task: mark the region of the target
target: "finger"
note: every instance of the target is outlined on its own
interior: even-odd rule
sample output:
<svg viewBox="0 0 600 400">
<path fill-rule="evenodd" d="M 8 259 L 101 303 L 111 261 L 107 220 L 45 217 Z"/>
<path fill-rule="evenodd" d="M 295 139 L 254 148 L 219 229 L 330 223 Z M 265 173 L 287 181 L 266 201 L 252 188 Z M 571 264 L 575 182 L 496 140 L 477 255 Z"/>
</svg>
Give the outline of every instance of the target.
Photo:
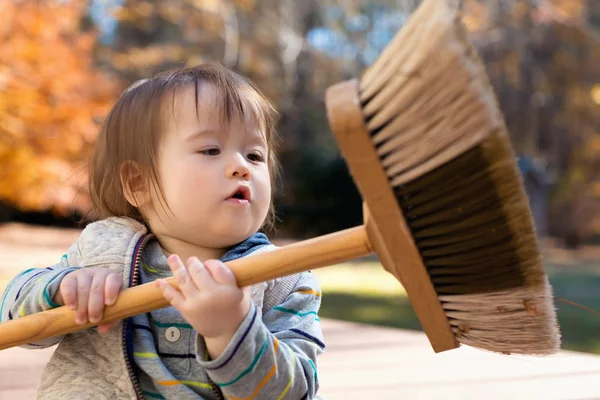
<svg viewBox="0 0 600 400">
<path fill-rule="evenodd" d="M 88 301 L 89 297 L 89 293 L 92 280 L 91 276 L 85 273 L 84 273 L 77 276 L 77 304 L 76 319 L 76 323 L 81 324 L 85 324 L 87 321 Z"/>
<path fill-rule="evenodd" d="M 194 285 L 190 278 L 187 270 L 179 256 L 175 255 L 171 255 L 168 259 L 168 263 L 171 270 L 178 283 L 179 290 L 184 297 L 186 296 L 186 293 L 193 293 L 195 290 Z"/>
<path fill-rule="evenodd" d="M 215 285 L 215 281 L 211 273 L 199 259 L 195 257 L 191 257 L 188 261 L 188 270 L 191 278 L 198 291 L 207 291 L 211 289 L 211 287 Z"/>
<path fill-rule="evenodd" d="M 105 301 L 105 305 L 113 305 L 116 301 L 122 286 L 122 279 L 120 275 L 112 273 L 107 276 L 105 283 L 105 292 L 104 297 Z"/>
<path fill-rule="evenodd" d="M 185 300 L 183 296 L 180 291 L 179 291 L 174 287 L 162 279 L 156 280 L 156 284 L 162 292 L 163 296 L 171 305 L 177 309 L 184 304 Z"/>
<path fill-rule="evenodd" d="M 186 298 L 189 296 L 191 296 L 198 291 L 191 279 L 188 272 L 180 258 L 176 255 L 171 255 L 168 259 L 168 263 L 178 284 L 180 293 Z"/>
<path fill-rule="evenodd" d="M 98 327 L 97 328 L 99 333 L 104 334 L 108 333 L 109 332 L 117 325 L 118 325 L 119 321 L 112 321 L 114 322 L 98 325 Z"/>
<path fill-rule="evenodd" d="M 60 292 L 62 296 L 64 305 L 65 305 L 71 310 L 76 310 L 77 306 L 77 282 L 76 275 L 71 274 L 67 274 L 62 280 L 60 284 Z"/>
<path fill-rule="evenodd" d="M 235 276 L 231 270 L 222 262 L 218 260 L 207 260 L 205 263 L 206 268 L 209 270 L 215 282 L 219 284 L 226 285 L 232 285 L 237 286 L 237 281 Z"/>
<path fill-rule="evenodd" d="M 99 322 L 102 318 L 105 304 L 104 296 L 105 290 L 105 284 L 108 274 L 104 273 L 96 273 L 93 277 L 91 282 L 89 295 L 88 302 L 88 318 L 91 323 L 95 323 Z"/>
</svg>

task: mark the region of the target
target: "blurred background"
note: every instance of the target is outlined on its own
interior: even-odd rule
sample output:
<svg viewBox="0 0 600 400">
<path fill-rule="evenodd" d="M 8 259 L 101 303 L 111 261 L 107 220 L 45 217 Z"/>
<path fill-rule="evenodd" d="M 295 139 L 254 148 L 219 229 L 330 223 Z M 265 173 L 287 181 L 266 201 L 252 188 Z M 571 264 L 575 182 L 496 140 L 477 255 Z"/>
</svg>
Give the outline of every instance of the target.
<svg viewBox="0 0 600 400">
<path fill-rule="evenodd" d="M 211 61 L 223 62 L 252 79 L 278 107 L 281 117 L 278 129 L 283 140 L 279 151 L 283 165 L 283 178 L 277 201 L 279 223 L 273 236 L 281 243 L 335 231 L 362 223 L 361 201 L 329 130 L 323 101 L 325 88 L 344 79 L 356 77 L 373 62 L 420 2 L 413 0 L 0 0 L 0 244 L 0 283 L 18 271 L 47 261 L 34 256 L 72 243 L 91 204 L 85 190 L 86 178 L 85 163 L 102 121 L 118 95 L 128 83 L 167 68 Z M 565 298 L 600 311 L 600 96 L 600 0 L 464 0 L 464 20 L 494 86 L 516 150 L 554 288 L 566 348 L 599 353 L 600 316 L 560 301 Z M 318 271 L 325 291 L 322 314 L 326 316 L 413 329 L 420 329 L 409 303 L 398 284 L 382 270 L 375 259 L 370 258 Z"/>
</svg>

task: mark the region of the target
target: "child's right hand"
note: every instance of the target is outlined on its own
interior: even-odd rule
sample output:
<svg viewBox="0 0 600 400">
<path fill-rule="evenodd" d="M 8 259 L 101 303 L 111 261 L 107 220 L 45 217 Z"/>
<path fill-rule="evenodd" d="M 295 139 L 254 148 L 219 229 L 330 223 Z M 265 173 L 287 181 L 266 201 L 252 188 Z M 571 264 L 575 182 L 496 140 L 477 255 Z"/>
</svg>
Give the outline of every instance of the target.
<svg viewBox="0 0 600 400">
<path fill-rule="evenodd" d="M 84 268 L 72 272 L 65 275 L 60 284 L 59 290 L 54 297 L 54 301 L 59 304 L 65 305 L 72 310 L 76 310 L 76 315 L 75 322 L 78 324 L 94 323 L 99 322 L 103 317 L 104 307 L 115 303 L 122 285 L 122 277 L 118 274 L 106 269 L 100 268 Z M 108 332 L 119 321 L 115 321 L 110 323 L 104 324 L 98 326 L 98 331 L 103 334 Z"/>
</svg>

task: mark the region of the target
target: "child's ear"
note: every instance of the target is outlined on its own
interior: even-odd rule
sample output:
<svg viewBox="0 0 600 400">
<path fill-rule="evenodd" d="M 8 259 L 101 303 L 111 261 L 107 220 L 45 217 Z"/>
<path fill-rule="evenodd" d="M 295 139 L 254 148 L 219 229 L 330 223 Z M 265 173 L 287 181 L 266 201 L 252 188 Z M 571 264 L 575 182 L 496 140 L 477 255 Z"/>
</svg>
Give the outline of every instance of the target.
<svg viewBox="0 0 600 400">
<path fill-rule="evenodd" d="M 137 163 L 133 161 L 125 161 L 120 168 L 120 179 L 124 196 L 131 205 L 139 209 L 151 203 L 151 197 L 143 174 L 142 173 L 141 169 Z"/>
</svg>

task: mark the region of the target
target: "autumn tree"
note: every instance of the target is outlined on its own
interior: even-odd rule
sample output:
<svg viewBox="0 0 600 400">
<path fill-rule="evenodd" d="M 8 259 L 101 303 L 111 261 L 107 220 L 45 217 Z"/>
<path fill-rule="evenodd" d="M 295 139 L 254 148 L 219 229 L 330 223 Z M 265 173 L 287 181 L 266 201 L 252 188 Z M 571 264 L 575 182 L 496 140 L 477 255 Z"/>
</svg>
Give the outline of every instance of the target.
<svg viewBox="0 0 600 400">
<path fill-rule="evenodd" d="M 600 99 L 594 95 L 600 81 L 600 36 L 591 24 L 594 8 L 594 2 L 581 0 L 554 0 L 543 2 L 528 0 L 513 2 L 493 0 L 483 2 L 473 1 L 467 3 L 467 20 L 471 29 L 471 36 L 486 64 L 487 72 L 495 89 L 515 147 L 519 154 L 533 158 L 543 165 L 553 181 L 551 204 L 549 211 L 550 233 L 563 239 L 572 246 L 587 238 L 600 234 L 600 193 L 597 189 L 600 179 L 598 144 L 600 140 Z"/>
<path fill-rule="evenodd" d="M 32 1 L 16 2 L 9 0 L 0 0 L 2 19 L 0 31 L 0 201 L 23 210 L 67 212 L 75 209 L 84 213 L 88 207 L 88 197 L 77 193 L 85 187 L 84 163 L 95 140 L 101 122 L 115 98 L 117 85 L 95 67 L 93 54 L 96 38 L 94 30 L 82 31 L 80 21 L 87 12 L 88 2 L 79 0 L 61 1 Z"/>
</svg>

